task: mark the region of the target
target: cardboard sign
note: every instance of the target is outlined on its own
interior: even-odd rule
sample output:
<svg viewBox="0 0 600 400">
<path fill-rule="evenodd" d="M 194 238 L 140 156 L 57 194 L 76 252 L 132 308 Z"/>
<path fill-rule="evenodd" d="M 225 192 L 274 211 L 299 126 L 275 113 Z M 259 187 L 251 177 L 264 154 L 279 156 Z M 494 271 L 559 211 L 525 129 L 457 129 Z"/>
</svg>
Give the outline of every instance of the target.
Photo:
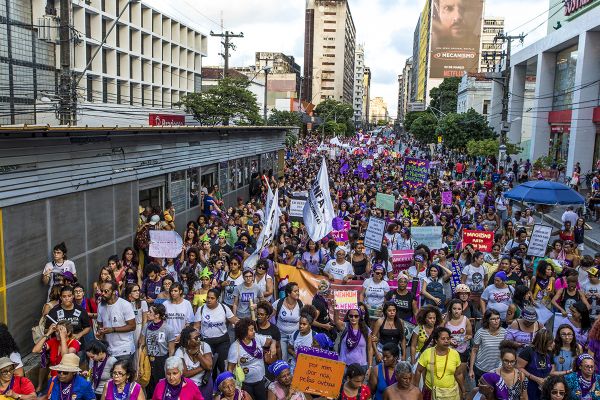
<svg viewBox="0 0 600 400">
<path fill-rule="evenodd" d="M 442 226 L 428 226 L 426 227 L 411 227 L 411 236 L 414 242 L 415 247 L 421 244 L 428 246 L 432 250 L 440 249 L 442 246 Z"/>
<path fill-rule="evenodd" d="M 391 252 L 392 256 L 392 261 L 394 278 L 397 278 L 399 272 L 408 270 L 411 266 L 414 254 L 414 250 L 394 250 Z"/>
<path fill-rule="evenodd" d="M 381 193 L 377 193 L 376 196 L 376 208 L 377 208 L 389 211 L 394 211 L 395 197 L 394 195 Z"/>
<path fill-rule="evenodd" d="M 369 220 L 367 230 L 365 233 L 364 245 L 368 248 L 379 251 L 381 247 L 385 231 L 385 220 L 378 218 L 374 217 L 370 217 Z"/>
<path fill-rule="evenodd" d="M 452 203 L 452 192 L 450 191 L 446 191 L 441 193 L 442 200 L 442 204 L 445 205 L 451 205 Z"/>
<path fill-rule="evenodd" d="M 347 310 L 358 309 L 358 292 L 355 290 L 334 290 L 335 309 L 340 310 Z"/>
<path fill-rule="evenodd" d="M 429 161 L 420 159 L 412 158 L 405 158 L 403 184 L 408 187 L 412 189 L 422 187 L 427 183 L 429 171 Z"/>
<path fill-rule="evenodd" d="M 529 241 L 529 244 L 527 252 L 527 256 L 543 257 L 545 256 L 547 247 L 551 236 L 552 231 L 552 227 L 538 224 L 536 224 L 533 228 Z"/>
<path fill-rule="evenodd" d="M 336 398 L 339 396 L 346 364 L 343 362 L 312 356 L 305 354 L 300 354 L 297 359 L 292 382 L 291 387 L 299 391 L 317 395 L 327 398 Z"/>
<path fill-rule="evenodd" d="M 344 219 L 344 228 L 341 230 L 337 231 L 335 230 L 331 231 L 330 236 L 337 242 L 345 242 L 349 240 L 348 236 L 348 232 L 350 229 L 350 221 L 345 221 Z"/>
<path fill-rule="evenodd" d="M 175 231 L 150 230 L 149 256 L 156 258 L 176 258 L 182 252 L 183 241 L 180 235 Z"/>
<path fill-rule="evenodd" d="M 493 232 L 473 230 L 464 230 L 462 237 L 462 246 L 463 248 L 470 243 L 474 248 L 476 250 L 483 252 L 491 252 L 493 246 L 494 240 L 494 234 Z"/>
<path fill-rule="evenodd" d="M 304 206 L 306 202 L 306 198 L 292 198 L 290 202 L 290 213 L 289 215 L 292 220 L 302 221 L 303 216 L 303 212 Z"/>
</svg>

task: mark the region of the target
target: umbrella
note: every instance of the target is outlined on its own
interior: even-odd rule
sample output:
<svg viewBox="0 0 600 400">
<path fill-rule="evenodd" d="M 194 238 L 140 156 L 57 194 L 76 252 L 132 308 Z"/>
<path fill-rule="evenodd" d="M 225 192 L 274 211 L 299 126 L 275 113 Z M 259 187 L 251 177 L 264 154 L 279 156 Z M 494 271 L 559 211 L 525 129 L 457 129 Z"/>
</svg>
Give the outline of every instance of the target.
<svg viewBox="0 0 600 400">
<path fill-rule="evenodd" d="M 585 203 L 585 198 L 577 192 L 565 185 L 554 181 L 536 180 L 538 181 L 528 181 L 505 193 L 505 197 L 513 200 L 535 204 L 548 205 L 560 205 L 581 204 Z"/>
</svg>

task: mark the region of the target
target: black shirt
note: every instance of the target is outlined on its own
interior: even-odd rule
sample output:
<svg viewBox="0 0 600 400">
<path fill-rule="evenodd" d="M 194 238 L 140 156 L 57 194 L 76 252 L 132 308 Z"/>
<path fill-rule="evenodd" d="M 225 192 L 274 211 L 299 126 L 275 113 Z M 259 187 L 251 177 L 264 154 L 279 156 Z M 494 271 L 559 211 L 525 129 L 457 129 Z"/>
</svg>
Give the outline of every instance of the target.
<svg viewBox="0 0 600 400">
<path fill-rule="evenodd" d="M 53 322 L 50 318 L 57 322 L 68 320 L 71 324 L 73 328 L 73 333 L 76 334 L 91 326 L 88 313 L 83 309 L 75 304 L 72 310 L 64 310 L 60 304 L 51 309 L 48 314 L 49 318 L 46 318 L 45 327 L 47 330 Z"/>
<path fill-rule="evenodd" d="M 275 324 L 271 324 L 268 328 L 262 330 L 259 326 L 256 333 L 269 337 L 277 342 L 281 342 L 281 334 L 279 329 Z M 267 368 L 265 368 L 266 376 L 273 383 L 276 379 L 274 375 L 269 372 Z M 281 355 L 285 358 L 286 355 Z M 266 348 L 265 351 L 269 351 Z"/>
<path fill-rule="evenodd" d="M 409 321 L 413 317 L 413 313 L 412 302 L 415 298 L 410 290 L 404 295 L 400 295 L 396 290 L 386 293 L 385 297 L 386 301 L 394 301 L 397 306 L 399 315 L 401 319 L 405 321 Z"/>
</svg>

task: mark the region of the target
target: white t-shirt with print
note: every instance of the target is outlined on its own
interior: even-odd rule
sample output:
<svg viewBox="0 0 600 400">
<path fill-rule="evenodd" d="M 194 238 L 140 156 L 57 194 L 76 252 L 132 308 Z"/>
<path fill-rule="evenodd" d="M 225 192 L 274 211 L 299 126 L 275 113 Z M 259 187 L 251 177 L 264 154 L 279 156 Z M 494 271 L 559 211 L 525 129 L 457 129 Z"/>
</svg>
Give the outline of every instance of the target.
<svg viewBox="0 0 600 400">
<path fill-rule="evenodd" d="M 100 303 L 98 307 L 98 314 L 97 321 L 102 324 L 104 328 L 113 328 L 126 326 L 128 320 L 135 320 L 135 316 L 132 304 L 122 298 L 118 298 L 114 304 Z M 118 332 L 106 334 L 105 338 L 109 345 L 110 354 L 116 357 L 121 355 L 132 354 L 135 352 L 134 330 L 129 332 Z"/>
<path fill-rule="evenodd" d="M 243 368 L 245 374 L 245 378 L 244 382 L 249 384 L 261 381 L 265 376 L 265 366 L 263 358 L 256 358 L 247 353 L 237 340 L 230 346 L 227 360 L 229 363 L 236 364 Z M 263 347 L 267 341 L 267 337 L 263 335 L 257 334 L 255 336 L 256 346 L 264 353 Z"/>
<path fill-rule="evenodd" d="M 334 259 L 329 261 L 328 261 L 323 271 L 332 275 L 334 279 L 339 280 L 343 280 L 346 276 L 355 274 L 353 269 L 352 264 L 347 261 L 345 261 L 341 264 Z"/>
<path fill-rule="evenodd" d="M 163 303 L 166 309 L 166 323 L 171 328 L 175 335 L 179 335 L 185 326 L 196 321 L 191 303 L 188 300 L 184 299 L 181 303 L 175 304 L 168 300 Z"/>
<path fill-rule="evenodd" d="M 477 267 L 472 264 L 470 264 L 463 269 L 462 274 L 467 276 L 466 285 L 470 287 L 471 292 L 478 293 L 482 293 L 485 287 L 487 282 L 484 282 L 485 272 L 486 274 L 485 268 L 482 266 Z"/>
<path fill-rule="evenodd" d="M 373 278 L 368 278 L 363 283 L 365 303 L 367 306 L 374 307 L 378 307 L 384 304 L 385 298 L 385 294 L 390 291 L 389 283 L 383 280 L 378 283 L 374 282 Z"/>
<path fill-rule="evenodd" d="M 217 338 L 227 334 L 227 320 L 233 317 L 233 314 L 231 310 L 227 305 L 221 304 L 217 304 L 216 309 L 211 309 L 206 305 L 204 305 L 197 310 L 195 316 L 195 320 L 201 323 L 200 333 L 203 338 Z"/>
<path fill-rule="evenodd" d="M 182 359 L 188 371 L 198 368 L 201 366 L 199 361 L 195 361 L 191 359 L 189 355 L 180 347 L 175 353 L 174 356 Z M 193 376 L 188 377 L 200 388 L 202 379 L 206 371 L 203 371 Z M 201 346 L 200 353 L 203 355 L 212 353 L 211 347 L 205 342 L 201 342 Z"/>
</svg>

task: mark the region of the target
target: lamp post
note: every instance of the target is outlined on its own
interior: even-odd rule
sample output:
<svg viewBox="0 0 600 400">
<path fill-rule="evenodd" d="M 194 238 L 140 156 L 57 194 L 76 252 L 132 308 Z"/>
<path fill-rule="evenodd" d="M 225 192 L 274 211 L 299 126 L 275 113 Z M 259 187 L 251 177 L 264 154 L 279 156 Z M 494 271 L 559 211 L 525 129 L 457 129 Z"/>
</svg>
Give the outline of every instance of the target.
<svg viewBox="0 0 600 400">
<path fill-rule="evenodd" d="M 265 125 L 267 122 L 267 106 L 268 88 L 267 90 L 268 84 L 268 75 L 271 69 L 271 67 L 269 66 L 262 67 L 265 74 L 264 98 L 264 109 L 263 109 Z"/>
<path fill-rule="evenodd" d="M 498 172 L 500 172 L 501 165 L 504 169 L 505 166 L 506 158 L 507 147 L 503 142 L 499 147 L 498 169 Z"/>
</svg>

